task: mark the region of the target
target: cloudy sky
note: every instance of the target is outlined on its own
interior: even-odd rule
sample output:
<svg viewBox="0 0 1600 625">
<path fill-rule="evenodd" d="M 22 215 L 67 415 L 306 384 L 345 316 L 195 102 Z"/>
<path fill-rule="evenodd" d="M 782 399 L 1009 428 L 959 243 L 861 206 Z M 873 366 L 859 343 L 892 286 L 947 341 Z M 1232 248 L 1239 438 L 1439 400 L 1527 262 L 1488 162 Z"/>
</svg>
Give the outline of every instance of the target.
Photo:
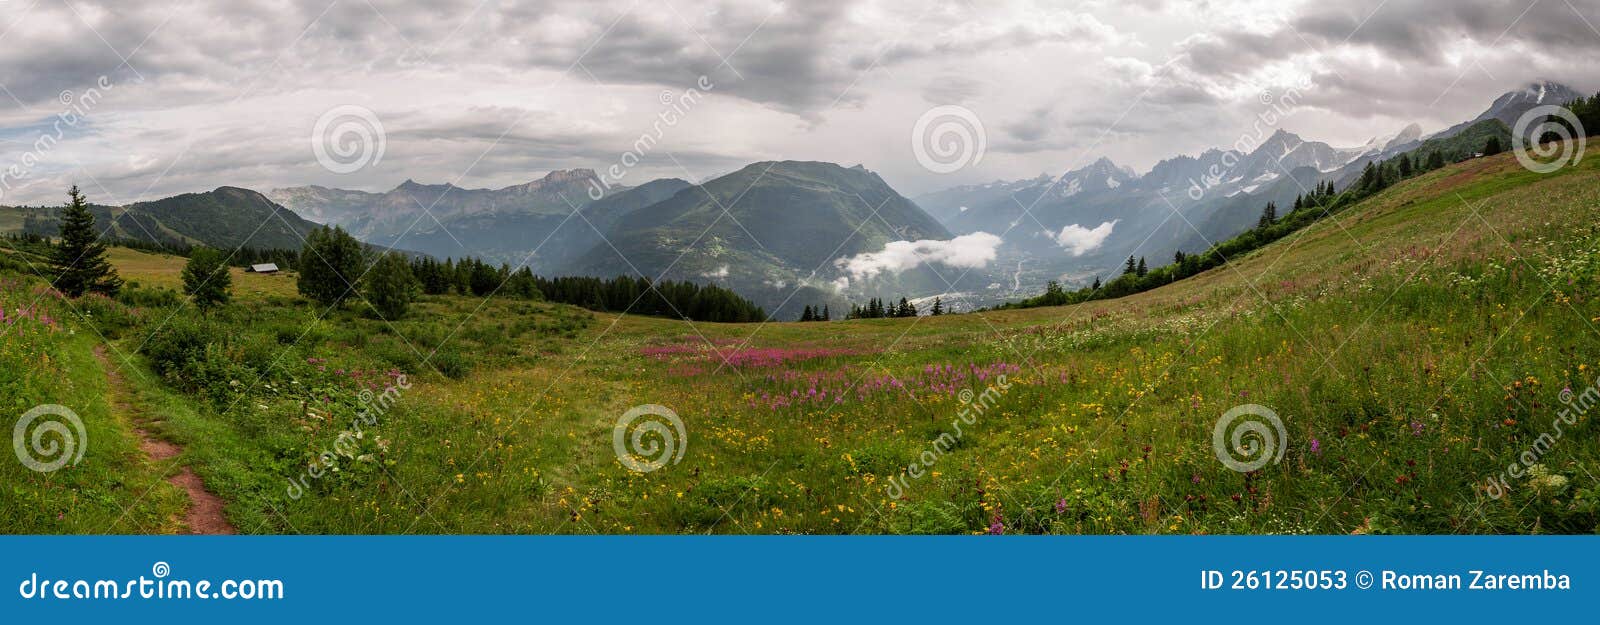
<svg viewBox="0 0 1600 625">
<path fill-rule="evenodd" d="M 642 1 L 351 0 L 0 0 L 0 203 L 57 203 L 68 183 L 80 184 L 95 202 L 122 203 L 229 185 L 261 189 L 308 184 L 383 191 L 405 180 L 489 188 L 525 182 L 556 168 L 604 168 L 625 161 L 625 185 L 668 176 L 697 180 L 761 160 L 802 159 L 866 165 L 908 196 L 957 184 L 1059 173 L 1105 156 L 1141 172 L 1165 157 L 1233 143 L 1272 98 L 1298 86 L 1302 97 L 1282 126 L 1309 139 L 1353 146 L 1416 121 L 1430 132 L 1474 116 L 1498 94 L 1539 78 L 1562 82 L 1587 93 L 1600 88 L 1600 0 L 1263 2 L 1093 1 Z M 983 130 L 945 136 L 984 150 L 965 149 L 956 168 L 920 160 L 911 138 L 939 127 L 928 111 L 967 111 Z"/>
</svg>

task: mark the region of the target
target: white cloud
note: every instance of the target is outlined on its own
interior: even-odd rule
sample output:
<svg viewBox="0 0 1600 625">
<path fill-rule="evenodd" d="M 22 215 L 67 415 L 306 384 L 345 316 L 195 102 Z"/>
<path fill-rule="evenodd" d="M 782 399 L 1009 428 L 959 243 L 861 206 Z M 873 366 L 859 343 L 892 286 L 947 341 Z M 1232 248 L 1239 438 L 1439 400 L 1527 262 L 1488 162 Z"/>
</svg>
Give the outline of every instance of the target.
<svg viewBox="0 0 1600 625">
<path fill-rule="evenodd" d="M 1082 256 L 1099 248 L 1112 233 L 1115 225 L 1119 220 L 1114 220 L 1101 224 L 1093 229 L 1089 229 L 1077 224 L 1066 225 L 1053 239 L 1073 256 Z"/>
<path fill-rule="evenodd" d="M 926 263 L 939 263 L 950 267 L 971 269 L 985 267 L 996 258 L 996 251 L 1002 241 L 1000 237 L 986 232 L 979 232 L 956 237 L 947 241 L 938 240 L 898 241 L 888 242 L 882 251 L 859 254 L 854 257 L 837 259 L 834 264 L 857 279 L 870 278 L 880 273 L 899 273 Z"/>
<path fill-rule="evenodd" d="M 712 271 L 704 272 L 700 274 L 703 277 L 710 279 L 726 279 L 730 274 L 730 266 L 725 264 Z"/>
</svg>

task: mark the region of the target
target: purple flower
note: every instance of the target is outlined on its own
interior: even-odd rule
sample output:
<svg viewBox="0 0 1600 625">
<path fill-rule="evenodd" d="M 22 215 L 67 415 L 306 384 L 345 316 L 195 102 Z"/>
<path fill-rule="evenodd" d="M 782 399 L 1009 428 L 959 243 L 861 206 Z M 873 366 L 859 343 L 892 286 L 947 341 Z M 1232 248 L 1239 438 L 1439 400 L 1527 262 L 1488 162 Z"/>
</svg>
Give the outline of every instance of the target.
<svg viewBox="0 0 1600 625">
<path fill-rule="evenodd" d="M 1192 484 L 1200 484 L 1202 480 L 1198 474 L 1193 474 L 1191 480 Z"/>
<path fill-rule="evenodd" d="M 1423 424 L 1414 420 L 1410 425 L 1414 436 L 1421 436 L 1424 428 Z"/>
<path fill-rule="evenodd" d="M 1067 502 L 1063 497 L 1057 501 L 1055 505 L 1055 509 L 1058 514 L 1064 513 L 1067 506 Z"/>
<path fill-rule="evenodd" d="M 1320 442 L 1317 438 L 1313 438 L 1310 443 L 1310 449 L 1313 454 L 1320 455 Z"/>
</svg>

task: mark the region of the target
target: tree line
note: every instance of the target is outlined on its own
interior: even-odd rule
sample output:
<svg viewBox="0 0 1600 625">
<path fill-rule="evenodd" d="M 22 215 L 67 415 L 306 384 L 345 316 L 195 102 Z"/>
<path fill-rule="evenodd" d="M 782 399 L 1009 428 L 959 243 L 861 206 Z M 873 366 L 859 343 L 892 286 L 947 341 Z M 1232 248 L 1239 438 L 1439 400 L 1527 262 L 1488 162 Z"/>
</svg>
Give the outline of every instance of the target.
<svg viewBox="0 0 1600 625">
<path fill-rule="evenodd" d="M 873 297 L 865 306 L 852 304 L 851 309 L 845 318 L 848 320 L 853 319 L 898 318 L 916 317 L 920 314 L 918 308 L 906 299 L 902 297 L 897 304 Z M 936 297 L 932 307 L 929 311 L 930 315 L 939 316 L 948 313 L 942 303 L 942 298 Z"/>
</svg>

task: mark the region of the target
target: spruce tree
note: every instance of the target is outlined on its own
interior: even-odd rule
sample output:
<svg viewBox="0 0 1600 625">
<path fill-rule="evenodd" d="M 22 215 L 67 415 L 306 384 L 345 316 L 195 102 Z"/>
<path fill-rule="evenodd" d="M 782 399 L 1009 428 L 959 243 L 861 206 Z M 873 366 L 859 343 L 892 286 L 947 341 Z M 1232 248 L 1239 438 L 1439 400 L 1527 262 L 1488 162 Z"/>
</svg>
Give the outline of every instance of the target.
<svg viewBox="0 0 1600 625">
<path fill-rule="evenodd" d="M 827 304 L 824 304 L 819 321 L 831 321 L 831 313 Z"/>
<path fill-rule="evenodd" d="M 391 321 L 404 317 L 419 291 L 419 286 L 411 271 L 409 263 L 400 254 L 389 252 L 380 257 L 363 280 L 363 288 L 366 300 L 380 318 Z"/>
<path fill-rule="evenodd" d="M 1130 255 L 1127 259 L 1125 264 L 1124 275 L 1129 274 L 1136 273 L 1137 270 L 1136 263 L 1134 256 Z"/>
<path fill-rule="evenodd" d="M 181 274 L 184 292 L 203 311 L 225 304 L 230 300 L 231 276 L 223 255 L 220 251 L 208 248 L 196 248 L 192 253 Z"/>
<path fill-rule="evenodd" d="M 1136 271 L 1136 275 L 1141 278 L 1146 276 L 1148 273 L 1148 269 L 1146 263 L 1145 258 L 1141 256 L 1138 261 Z"/>
<path fill-rule="evenodd" d="M 799 319 L 800 322 L 809 322 L 814 320 L 812 308 L 810 305 L 806 305 Z"/>
<path fill-rule="evenodd" d="M 113 296 L 118 293 L 123 283 L 106 257 L 106 247 L 95 230 L 95 218 L 75 184 L 69 191 L 69 201 L 61 210 L 60 240 L 51 252 L 50 265 L 55 276 L 54 287 L 64 294 L 75 298 L 89 292 Z"/>
<path fill-rule="evenodd" d="M 940 316 L 944 314 L 944 311 L 941 298 L 937 296 L 930 312 L 931 316 Z"/>
</svg>

